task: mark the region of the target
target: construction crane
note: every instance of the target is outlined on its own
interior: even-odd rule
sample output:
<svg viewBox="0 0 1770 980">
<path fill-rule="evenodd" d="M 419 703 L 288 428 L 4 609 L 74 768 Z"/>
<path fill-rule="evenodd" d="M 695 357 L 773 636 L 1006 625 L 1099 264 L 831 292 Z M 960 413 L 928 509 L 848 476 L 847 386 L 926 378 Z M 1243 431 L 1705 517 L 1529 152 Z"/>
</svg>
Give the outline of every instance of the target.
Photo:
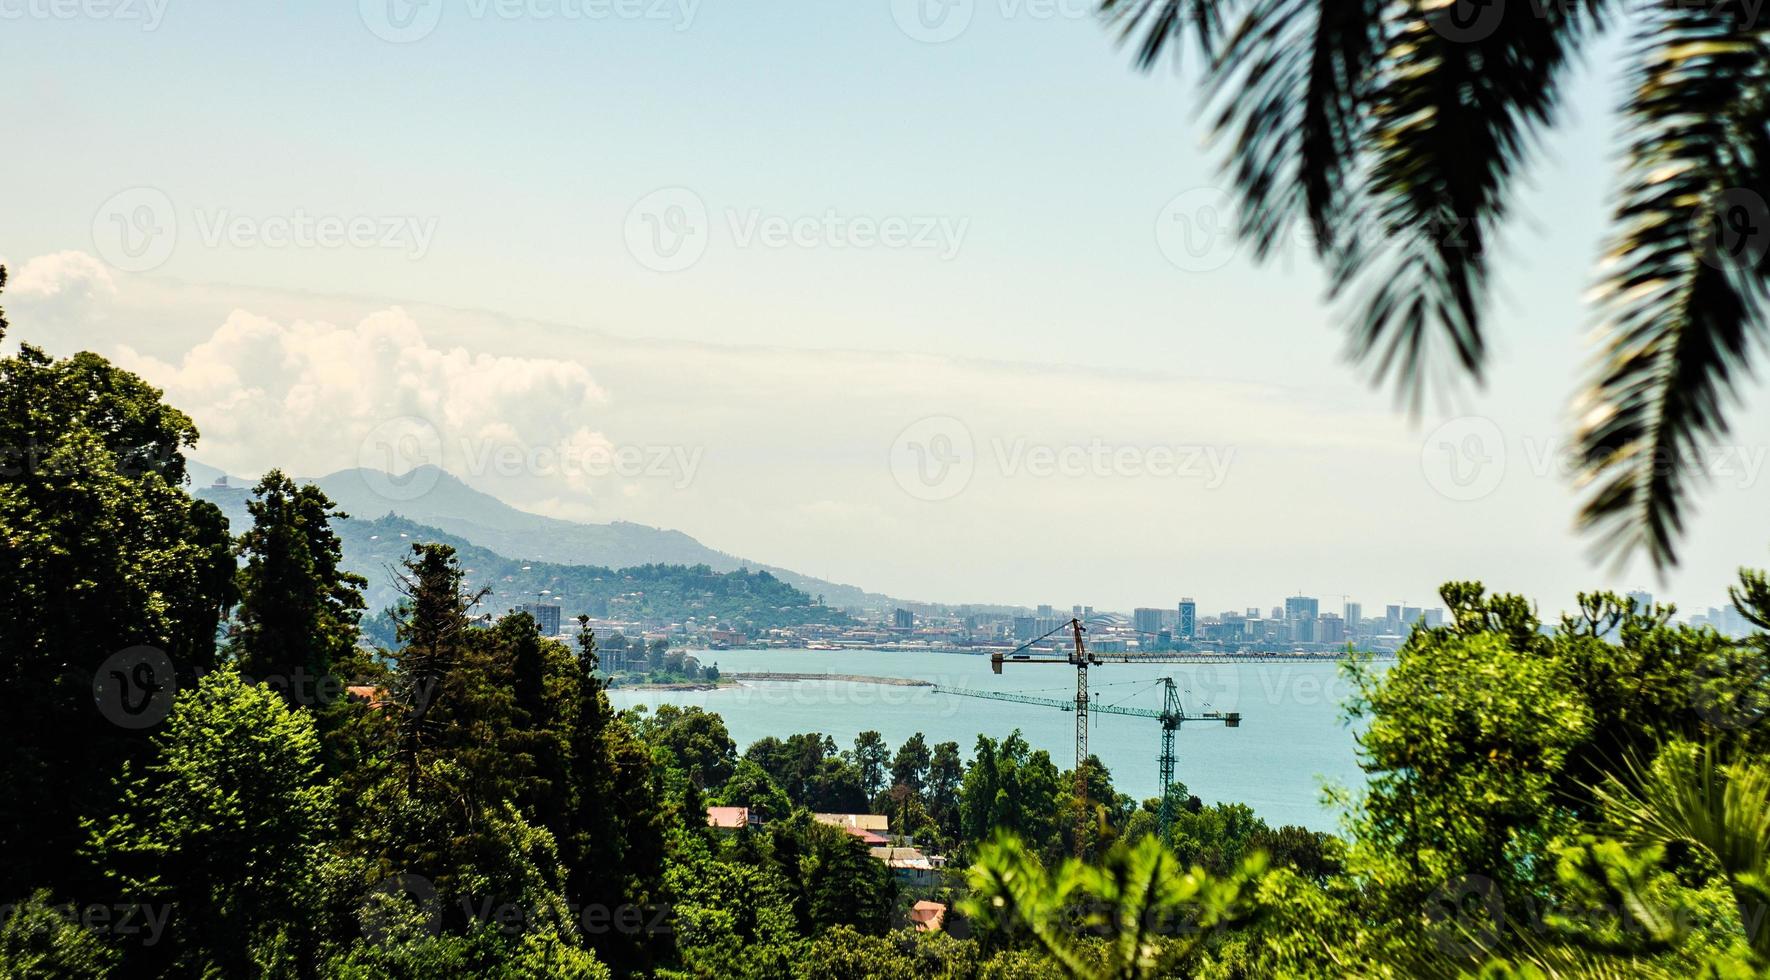
<svg viewBox="0 0 1770 980">
<path fill-rule="evenodd" d="M 1087 790 L 1085 768 L 1087 757 L 1087 716 L 1090 706 L 1087 683 L 1087 668 L 1108 663 L 1123 664 L 1313 663 L 1330 662 L 1335 658 L 1303 654 L 1200 654 L 1196 653 L 1116 654 L 1101 655 L 1087 650 L 1082 635 L 1087 629 L 1078 618 L 1072 620 L 1006 653 L 996 652 L 991 657 L 992 673 L 1001 674 L 1004 664 L 1038 663 L 1071 665 L 1077 669 L 1077 691 L 1073 703 L 1076 719 L 1076 762 L 1077 798 L 1080 803 L 1076 844 L 1079 853 L 1082 847 L 1082 826 L 1086 818 Z M 1073 647 L 1066 656 L 1039 656 L 1023 652 L 1067 627 L 1073 634 Z"/>
<path fill-rule="evenodd" d="M 1209 711 L 1194 715 L 1185 715 L 1173 678 L 1166 677 L 1159 679 L 1164 688 L 1164 707 L 1160 710 L 1109 705 L 1094 706 L 1092 710 L 1099 713 L 1158 719 L 1162 733 L 1159 776 L 1160 794 L 1159 825 L 1164 840 L 1173 817 L 1169 789 L 1173 781 L 1175 770 L 1175 733 L 1185 721 L 1205 721 L 1222 723 L 1228 728 L 1240 727 L 1240 712 Z M 1054 707 L 1064 711 L 1076 710 L 1075 702 L 1008 692 L 996 692 L 935 685 L 935 693 L 997 700 Z M 1085 782 L 1077 799 L 1085 800 Z M 1086 757 L 1082 756 L 1078 762 L 1078 773 L 1082 762 Z"/>
</svg>

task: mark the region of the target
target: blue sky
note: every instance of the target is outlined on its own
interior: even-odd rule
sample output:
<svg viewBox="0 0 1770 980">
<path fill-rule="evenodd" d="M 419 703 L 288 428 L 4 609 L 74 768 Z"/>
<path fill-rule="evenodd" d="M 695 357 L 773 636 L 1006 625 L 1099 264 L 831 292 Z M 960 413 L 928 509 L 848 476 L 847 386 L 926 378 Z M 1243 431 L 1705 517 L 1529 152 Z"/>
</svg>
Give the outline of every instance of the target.
<svg viewBox="0 0 1770 980">
<path fill-rule="evenodd" d="M 1554 466 L 1588 322 L 1580 304 L 1602 233 L 1617 85 L 1607 51 L 1576 77 L 1566 124 L 1542 148 L 1496 268 L 1493 383 L 1410 425 L 1344 364 L 1315 270 L 1300 246 L 1263 268 L 1236 252 L 1206 270 L 1176 267 L 1157 240 L 1158 216 L 1182 194 L 1219 183 L 1192 85 L 1168 68 L 1144 76 L 1083 6 L 988 0 L 953 40 L 923 44 L 901 28 L 892 3 L 638 4 L 636 17 L 576 18 L 584 4 L 532 0 L 507 19 L 475 0 L 442 0 L 433 31 L 407 44 L 377 37 L 378 3 L 313 5 L 141 4 L 104 16 L 53 17 L 46 0 L 0 0 L 0 80 L 13 95 L 0 171 L 0 252 L 16 269 L 33 257 L 80 251 L 111 266 L 100 300 L 76 309 L 38 279 L 37 296 L 8 296 L 20 334 L 47 344 L 130 350 L 159 382 L 223 417 L 232 403 L 196 380 L 245 348 L 222 345 L 187 363 L 237 309 L 283 326 L 321 320 L 345 330 L 394 305 L 410 312 L 428 346 L 473 354 L 578 363 L 593 381 L 571 392 L 571 419 L 531 417 L 483 399 L 506 423 L 460 417 L 487 438 L 695 444 L 713 461 L 690 488 L 479 479 L 484 488 L 551 513 L 678 526 L 721 548 L 916 597 L 1133 606 L 1197 594 L 1208 608 L 1270 603 L 1295 588 L 1380 602 L 1418 597 L 1445 577 L 1474 575 L 1555 601 L 1598 580 L 1569 527 L 1573 497 Z M 1119 477 L 1009 481 L 1004 495 L 987 477 L 953 503 L 901 498 L 884 462 L 894 434 L 926 416 L 958 416 L 983 443 L 1238 445 L 1244 481 L 1226 492 Z M 1685 568 L 1663 590 L 1688 603 L 1714 603 L 1735 565 L 1762 562 L 1770 534 L 1762 480 L 1734 480 L 1704 497 Z M 1449 417 L 1491 418 L 1511 451 L 1504 482 L 1477 500 L 1448 500 L 1421 474 L 1423 442 Z M 106 203 L 130 188 L 150 188 L 172 207 L 178 231 L 163 260 L 144 270 L 116 268 L 104 242 Z M 662 273 L 633 250 L 636 209 L 662 188 L 705 209 L 707 241 L 690 268 Z M 826 216 L 947 229 L 952 248 L 835 247 L 829 235 L 772 248 L 742 236 L 770 220 L 815 223 Z M 300 213 L 426 229 L 424 247 L 270 247 L 265 225 Z M 201 451 L 245 472 L 279 463 L 271 443 L 317 471 L 334 457 L 245 433 Z M 1073 562 L 1024 543 L 1029 527 L 1097 528 Z M 252 373 L 289 371 L 287 357 L 231 367 L 239 390 L 294 391 Z M 210 234 L 225 221 L 245 221 L 247 240 Z M 1739 442 L 1762 448 L 1765 426 L 1747 423 Z M 334 461 L 347 466 L 362 435 L 353 431 Z M 1274 405 L 1267 431 L 1239 423 Z M 1654 585 L 1640 568 L 1607 581 Z M 1060 395 L 1069 372 L 1090 398 Z M 388 405 L 363 406 L 370 429 Z"/>
</svg>

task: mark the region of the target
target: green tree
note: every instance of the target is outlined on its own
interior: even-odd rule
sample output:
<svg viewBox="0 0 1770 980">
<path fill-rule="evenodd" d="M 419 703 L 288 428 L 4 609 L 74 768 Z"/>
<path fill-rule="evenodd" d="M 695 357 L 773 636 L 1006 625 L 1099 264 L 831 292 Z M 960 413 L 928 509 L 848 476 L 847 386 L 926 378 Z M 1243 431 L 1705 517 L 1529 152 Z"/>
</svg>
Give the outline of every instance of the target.
<svg viewBox="0 0 1770 980">
<path fill-rule="evenodd" d="M 92 852 L 131 901 L 166 903 L 175 908 L 165 949 L 143 952 L 152 961 L 164 956 L 180 975 L 246 975 L 264 951 L 283 944 L 311 951 L 314 945 L 315 867 L 332 828 L 333 790 L 322 771 L 318 736 L 310 712 L 292 709 L 276 693 L 244 682 L 230 667 L 206 675 L 196 688 L 180 694 L 163 731 L 154 738 L 154 761 L 139 770 L 126 766 L 116 780 L 120 809 L 108 819 L 85 821 Z"/>
<path fill-rule="evenodd" d="M 186 495 L 184 452 L 198 440 L 192 420 L 161 401 L 161 392 L 90 352 L 57 361 L 27 343 L 12 357 L 0 359 L 0 684 L 8 693 L 8 709 L 0 714 L 0 740 L 7 746 L 0 774 L 8 789 L 0 798 L 0 896 L 23 896 L 42 886 L 64 894 L 89 881 L 91 870 L 74 856 L 82 840 L 78 822 L 109 807 L 110 780 L 125 760 L 144 758 L 148 743 L 133 729 L 161 718 L 178 680 L 215 667 L 217 624 L 233 600 L 231 542 L 219 511 Z M 153 647 L 160 654 L 136 656 L 141 646 Z M 95 701 L 94 679 L 104 684 Z"/>
<path fill-rule="evenodd" d="M 892 786 L 907 786 L 913 793 L 922 794 L 928 782 L 931 754 L 922 732 L 917 732 L 902 743 L 892 760 L 890 768 Z"/>
<path fill-rule="evenodd" d="M 444 693 L 444 682 L 462 661 L 472 626 L 471 612 L 487 592 L 469 593 L 463 588 L 463 575 L 450 545 L 414 543 L 403 567 L 401 590 L 404 599 L 395 613 L 401 649 L 394 653 L 398 684 L 393 698 L 401 717 L 399 754 L 409 793 L 416 793 L 422 752 L 436 730 L 429 717 Z"/>
<path fill-rule="evenodd" d="M 949 741 L 936 744 L 931 755 L 927 783 L 926 800 L 929 812 L 947 836 L 952 837 L 958 835 L 960 815 L 960 791 L 964 777 L 964 767 L 958 743 Z"/>
<path fill-rule="evenodd" d="M 47 891 L 38 891 L 25 901 L 14 906 L 0 907 L 0 980 L 100 980 L 112 974 L 118 956 L 94 931 L 85 927 L 68 914 L 69 908 L 55 908 Z M 0 286 L 3 282 L 4 270 L 0 268 Z"/>
<path fill-rule="evenodd" d="M 896 884 L 888 867 L 871 855 L 868 845 L 859 838 L 837 828 L 818 825 L 813 841 L 813 865 L 807 881 L 811 919 L 817 929 L 822 930 L 841 925 L 850 926 L 866 934 L 879 935 L 888 930 L 896 893 Z"/>
<path fill-rule="evenodd" d="M 1069 977 L 1127 979 L 1168 974 L 1199 951 L 1209 930 L 1249 913 L 1251 885 L 1265 870 L 1257 857 L 1225 878 L 1213 878 L 1197 867 L 1184 871 L 1172 853 L 1152 837 L 1110 848 L 1098 865 L 1067 859 L 1053 875 L 1014 835 L 1004 834 L 983 843 L 968 874 L 970 893 L 960 906 L 976 927 L 996 934 L 1027 935 Z M 1084 935 L 1099 935 L 1104 941 L 1095 947 L 1086 942 Z"/>
<path fill-rule="evenodd" d="M 364 601 L 361 593 L 367 579 L 341 569 L 342 545 L 330 521 L 345 518 L 319 488 L 311 484 L 298 486 L 278 470 L 271 470 L 256 485 L 247 507 L 254 524 L 240 538 L 239 550 L 245 561 L 238 573 L 239 602 L 232 646 L 242 672 L 254 681 L 271 684 L 293 703 L 315 709 L 324 731 L 342 724 L 342 684 L 335 671 L 353 658 Z"/>
<path fill-rule="evenodd" d="M 690 779 L 703 789 L 716 791 L 734 772 L 737 760 L 735 743 L 731 738 L 721 717 L 696 706 L 683 707 L 663 703 L 638 725 L 639 735 L 650 744 L 667 749 Z"/>
<path fill-rule="evenodd" d="M 1001 742 L 979 735 L 974 758 L 964 777 L 960 801 L 961 823 L 964 839 L 972 843 L 987 840 L 998 830 L 1023 835 L 1028 843 L 1054 856 L 1063 849 L 1060 836 L 1066 818 L 1074 814 L 1065 805 L 1070 799 L 1056 766 L 1044 750 L 1034 751 L 1017 729 Z"/>
<path fill-rule="evenodd" d="M 870 730 L 859 733 L 854 743 L 853 762 L 858 774 L 862 792 L 868 800 L 874 799 L 886 787 L 887 765 L 890 760 L 889 748 L 880 732 Z"/>
</svg>

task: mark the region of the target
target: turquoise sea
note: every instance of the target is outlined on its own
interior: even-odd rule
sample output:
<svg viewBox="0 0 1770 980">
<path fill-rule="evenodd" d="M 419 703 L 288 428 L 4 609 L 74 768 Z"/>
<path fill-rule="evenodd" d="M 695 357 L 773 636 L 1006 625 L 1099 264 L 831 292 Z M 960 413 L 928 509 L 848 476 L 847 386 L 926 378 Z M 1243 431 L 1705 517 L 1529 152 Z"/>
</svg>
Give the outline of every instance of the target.
<svg viewBox="0 0 1770 980">
<path fill-rule="evenodd" d="M 1336 663 L 1104 665 L 1089 670 L 1094 703 L 1160 709 L 1159 677 L 1173 676 L 1188 714 L 1207 710 L 1240 711 L 1243 723 L 1235 729 L 1208 722 L 1186 723 L 1176 737 L 1177 778 L 1206 802 L 1241 801 L 1273 825 L 1296 824 L 1319 830 L 1337 830 L 1339 814 L 1323 804 L 1324 785 L 1360 788 L 1363 778 L 1356 762 L 1355 729 L 1341 720 L 1341 705 L 1352 690 Z M 846 749 L 861 730 L 878 730 L 893 748 L 920 730 L 931 744 L 955 740 L 968 761 L 978 734 L 999 738 L 1018 728 L 1034 747 L 1048 750 L 1061 769 L 1074 765 L 1074 713 L 1043 706 L 938 694 L 928 688 L 822 681 L 745 682 L 742 686 L 709 691 L 614 690 L 610 696 L 617 708 L 664 703 L 699 706 L 722 715 L 740 751 L 759 738 L 805 732 L 826 732 Z M 1000 676 L 992 674 L 987 657 L 953 653 L 860 651 L 736 650 L 694 654 L 726 672 L 776 671 L 918 678 L 943 685 L 1073 701 L 1076 672 L 1066 664 L 1008 664 Z M 1141 800 L 1157 795 L 1160 730 L 1157 720 L 1094 712 L 1089 748 L 1110 770 L 1116 788 Z"/>
</svg>

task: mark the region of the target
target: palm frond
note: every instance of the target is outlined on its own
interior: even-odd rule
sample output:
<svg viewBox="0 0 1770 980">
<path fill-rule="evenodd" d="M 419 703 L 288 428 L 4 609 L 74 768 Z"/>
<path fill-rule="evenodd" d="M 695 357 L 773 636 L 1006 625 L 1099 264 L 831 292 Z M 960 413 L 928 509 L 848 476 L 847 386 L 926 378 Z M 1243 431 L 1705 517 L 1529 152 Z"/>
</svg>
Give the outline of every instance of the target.
<svg viewBox="0 0 1770 980">
<path fill-rule="evenodd" d="M 1613 827 L 1634 840 L 1655 844 L 1683 843 L 1707 854 L 1733 891 L 1750 945 L 1760 956 L 1770 956 L 1770 924 L 1762 914 L 1770 902 L 1770 762 L 1754 756 L 1731 761 L 1712 745 L 1703 747 L 1671 746 L 1649 765 L 1631 761 L 1626 776 L 1597 791 Z"/>
<path fill-rule="evenodd" d="M 1233 134 L 1227 170 L 1242 201 L 1241 230 L 1261 259 L 1282 242 L 1300 216 L 1307 216 L 1317 254 L 1332 252 L 1336 225 L 1352 198 L 1346 178 L 1355 165 L 1363 126 L 1360 108 L 1374 66 L 1382 51 L 1382 0 L 1256 0 L 1225 43 L 1212 69 L 1211 90 L 1221 106 L 1214 126 L 1219 138 Z"/>
<path fill-rule="evenodd" d="M 1417 411 L 1439 345 L 1449 345 L 1456 372 L 1481 381 L 1487 353 L 1482 320 L 1488 273 L 1487 252 L 1507 209 L 1509 184 L 1525 161 L 1537 131 L 1546 126 L 1555 111 L 1563 68 L 1604 12 L 1603 5 L 1491 4 L 1473 25 L 1457 20 L 1465 5 L 1441 0 L 1410 0 L 1390 28 L 1380 72 L 1369 90 L 1371 160 L 1363 190 L 1372 211 L 1353 233 L 1367 237 L 1340 247 L 1331 287 L 1335 295 L 1351 293 L 1350 351 L 1381 382 L 1393 382 L 1404 401 Z"/>
<path fill-rule="evenodd" d="M 1692 462 L 1705 443 L 1728 432 L 1726 410 L 1735 396 L 1735 377 L 1749 370 L 1749 358 L 1764 335 L 1763 239 L 1770 233 L 1758 198 L 1756 240 L 1726 241 L 1732 208 L 1752 208 L 1733 197 L 1743 188 L 1763 189 L 1770 178 L 1770 137 L 1763 97 L 1770 62 L 1759 34 L 1740 11 L 1671 4 L 1660 7 L 1638 31 L 1635 44 L 1642 62 L 1629 106 L 1628 184 L 1616 215 L 1617 228 L 1596 294 L 1601 320 L 1593 377 L 1578 403 L 1582 482 L 1593 486 L 1579 517 L 1581 527 L 1596 536 L 1597 554 L 1620 560 L 1643 548 L 1657 568 L 1674 564 L 1689 493 L 1701 467 Z"/>
<path fill-rule="evenodd" d="M 1121 40 L 1129 42 L 1141 35 L 1141 40 L 1136 42 L 1135 62 L 1139 68 L 1147 70 L 1158 62 L 1171 44 L 1181 42 L 1189 31 L 1193 33 L 1200 49 L 1208 55 L 1222 34 L 1223 9 L 1231 0 L 1101 0 L 1100 11 L 1107 20 L 1118 25 Z"/>
</svg>

